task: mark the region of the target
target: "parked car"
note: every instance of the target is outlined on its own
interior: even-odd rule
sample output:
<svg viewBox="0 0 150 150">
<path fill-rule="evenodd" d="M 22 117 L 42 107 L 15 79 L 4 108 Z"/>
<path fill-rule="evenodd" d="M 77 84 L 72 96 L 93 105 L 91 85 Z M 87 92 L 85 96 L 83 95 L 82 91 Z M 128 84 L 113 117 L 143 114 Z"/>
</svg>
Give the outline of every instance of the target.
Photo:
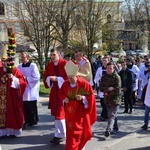
<svg viewBox="0 0 150 150">
<path fill-rule="evenodd" d="M 126 53 L 126 55 L 136 55 L 136 52 L 132 50 L 127 50 Z"/>
<path fill-rule="evenodd" d="M 144 52 L 141 50 L 135 50 L 136 54 L 136 55 L 140 55 L 144 56 L 148 54 Z"/>
<path fill-rule="evenodd" d="M 121 56 L 126 56 L 126 52 L 122 50 L 123 51 L 119 51 L 111 52 L 112 59 L 115 61 L 118 61 Z"/>
</svg>

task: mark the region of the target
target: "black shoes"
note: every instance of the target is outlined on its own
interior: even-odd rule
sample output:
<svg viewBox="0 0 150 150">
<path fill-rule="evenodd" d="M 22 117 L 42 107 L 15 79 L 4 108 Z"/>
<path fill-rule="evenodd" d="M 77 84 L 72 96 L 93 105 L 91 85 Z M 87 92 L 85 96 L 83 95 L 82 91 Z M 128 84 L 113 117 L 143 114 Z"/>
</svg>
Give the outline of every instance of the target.
<svg viewBox="0 0 150 150">
<path fill-rule="evenodd" d="M 37 125 L 37 123 L 27 123 L 27 126 L 32 126 Z"/>
<path fill-rule="evenodd" d="M 149 125 L 145 124 L 141 127 L 143 130 L 147 130 L 148 126 Z"/>
<path fill-rule="evenodd" d="M 26 123 L 24 123 L 22 129 L 23 130 L 25 130 L 27 126 Z"/>
<path fill-rule="evenodd" d="M 64 141 L 64 138 L 61 138 L 55 137 L 49 142 L 55 144 L 61 144 L 59 143 Z"/>
<path fill-rule="evenodd" d="M 125 109 L 123 113 L 128 113 L 127 109 L 126 111 Z"/>
<path fill-rule="evenodd" d="M 106 138 L 107 137 L 111 134 L 110 133 L 107 129 L 104 134 Z"/>
<path fill-rule="evenodd" d="M 37 125 L 37 123 L 24 123 L 22 129 L 23 130 L 24 130 L 28 127 L 27 126 L 31 127 L 35 125 Z"/>
<path fill-rule="evenodd" d="M 132 111 L 131 109 L 128 113 L 128 110 L 124 110 L 123 113 L 127 113 L 132 114 L 134 110 L 133 108 Z"/>
<path fill-rule="evenodd" d="M 109 118 L 105 118 L 101 116 L 100 116 L 100 121 L 105 121 Z"/>
<path fill-rule="evenodd" d="M 119 129 L 113 129 L 113 131 L 111 131 L 111 134 L 117 134 L 119 131 Z"/>
<path fill-rule="evenodd" d="M 119 130 L 118 128 L 114 128 L 111 132 L 107 130 L 106 130 L 104 134 L 106 138 L 107 137 L 111 135 L 109 134 L 116 134 L 120 131 Z"/>
<path fill-rule="evenodd" d="M 132 114 L 134 110 L 134 108 L 131 108 L 133 109 L 129 111 L 129 114 Z"/>
<path fill-rule="evenodd" d="M 132 114 L 132 111 L 129 111 L 129 114 Z"/>
<path fill-rule="evenodd" d="M 18 136 L 12 135 L 10 135 L 6 137 L 10 138 L 16 138 Z"/>
</svg>

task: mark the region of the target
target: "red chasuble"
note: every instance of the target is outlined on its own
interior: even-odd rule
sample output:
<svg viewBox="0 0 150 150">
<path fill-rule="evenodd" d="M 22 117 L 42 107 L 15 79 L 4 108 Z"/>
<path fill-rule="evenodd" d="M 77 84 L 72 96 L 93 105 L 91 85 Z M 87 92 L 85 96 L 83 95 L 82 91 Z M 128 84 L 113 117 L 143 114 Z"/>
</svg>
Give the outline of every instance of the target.
<svg viewBox="0 0 150 150">
<path fill-rule="evenodd" d="M 80 150 L 83 148 L 87 141 L 91 139 L 92 135 L 91 127 L 92 125 L 96 120 L 96 102 L 93 90 L 89 83 L 83 79 L 79 77 L 78 78 L 76 86 L 77 87 L 72 88 L 68 80 L 64 82 L 61 89 L 59 93 L 59 96 L 62 102 L 66 97 L 70 99 L 70 102 L 66 104 L 64 104 L 65 113 L 66 125 L 66 150 Z M 79 101 L 74 98 L 76 94 L 83 95 L 85 96 L 88 102 L 88 108 L 85 108 L 83 101 Z"/>
<path fill-rule="evenodd" d="M 0 67 L 2 67 L 2 62 L 0 60 Z"/>
<path fill-rule="evenodd" d="M 23 107 L 22 95 L 24 91 L 26 86 L 26 82 L 23 75 L 22 75 L 20 71 L 16 68 L 13 69 L 13 75 L 19 79 L 20 87 L 19 89 L 15 89 L 11 87 L 12 81 L 12 79 L 9 79 L 6 73 L 7 72 L 4 72 L 2 67 L 0 67 L 0 104 L 0 129 L 3 129 L 8 128 L 17 130 L 21 128 L 22 128 L 24 122 Z"/>
<path fill-rule="evenodd" d="M 50 92 L 49 99 L 49 109 L 51 109 L 51 115 L 56 116 L 54 117 L 58 120 L 64 119 L 65 118 L 64 114 L 64 110 L 63 105 L 64 104 L 60 103 L 60 98 L 59 100 L 58 93 L 59 89 L 57 81 L 52 83 L 53 85 Z M 65 73 L 64 67 L 67 62 L 67 61 L 61 58 L 60 58 L 57 66 L 54 65 L 54 62 L 51 61 L 47 66 L 44 73 L 44 79 L 43 81 L 46 88 L 49 88 L 46 82 L 46 78 L 49 76 L 53 76 L 62 77 L 65 81 L 67 78 L 66 71 Z"/>
</svg>

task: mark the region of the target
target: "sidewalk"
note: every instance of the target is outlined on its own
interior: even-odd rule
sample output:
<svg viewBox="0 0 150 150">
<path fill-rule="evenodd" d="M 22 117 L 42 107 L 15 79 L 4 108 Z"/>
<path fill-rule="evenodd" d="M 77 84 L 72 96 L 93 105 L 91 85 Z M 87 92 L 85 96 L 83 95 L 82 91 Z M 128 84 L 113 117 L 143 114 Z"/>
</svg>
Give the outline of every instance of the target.
<svg viewBox="0 0 150 150">
<path fill-rule="evenodd" d="M 92 131 L 93 135 L 91 141 L 90 141 L 85 145 L 86 150 L 150 150 L 150 144 L 149 139 L 150 130 L 145 131 L 141 130 L 141 126 L 143 125 L 144 111 L 143 106 L 138 104 L 135 107 L 135 111 L 131 114 L 123 114 L 124 108 L 122 105 L 120 108 L 118 114 L 119 132 L 107 138 L 104 136 L 104 132 L 106 128 L 107 122 L 101 122 L 100 119 L 100 115 L 101 109 L 99 100 L 97 99 L 96 105 L 97 109 L 97 121 L 92 127 Z M 24 130 L 21 136 L 17 138 L 0 138 L 0 145 L 2 150 L 57 150 L 65 150 L 65 141 L 58 145 L 52 145 L 49 141 L 53 138 L 55 129 L 54 124 L 54 117 L 50 115 L 50 111 L 48 108 L 48 95 L 46 96 L 40 96 L 39 100 L 38 101 L 38 105 L 39 121 L 37 126 L 30 127 L 26 127 L 28 128 Z"/>
<path fill-rule="evenodd" d="M 107 124 L 107 122 L 101 122 L 100 119 L 100 113 L 101 109 L 99 100 L 97 98 L 97 115 L 98 113 L 97 121 L 93 126 L 92 128 L 93 134 L 92 140 L 88 142 L 86 146 L 86 150 L 141 150 L 143 149 L 139 149 L 140 147 L 145 149 L 142 150 L 147 150 L 146 149 L 146 148 L 150 149 L 149 145 L 150 147 L 149 136 L 150 132 L 149 130 L 145 131 L 142 130 L 141 127 L 143 125 L 144 113 L 144 108 L 141 104 L 137 103 L 134 108 L 134 112 L 131 114 L 125 114 L 123 113 L 124 109 L 124 106 L 121 106 L 118 113 L 119 132 L 118 133 L 107 138 L 104 136 L 104 132 Z M 44 96 L 40 97 L 39 101 L 42 105 L 48 103 L 48 96 Z"/>
<path fill-rule="evenodd" d="M 111 147 L 110 150 L 150 150 L 150 130 L 144 131 L 145 130 L 141 131 L 140 132 L 131 134 L 123 138 L 122 139 L 122 140 Z"/>
</svg>

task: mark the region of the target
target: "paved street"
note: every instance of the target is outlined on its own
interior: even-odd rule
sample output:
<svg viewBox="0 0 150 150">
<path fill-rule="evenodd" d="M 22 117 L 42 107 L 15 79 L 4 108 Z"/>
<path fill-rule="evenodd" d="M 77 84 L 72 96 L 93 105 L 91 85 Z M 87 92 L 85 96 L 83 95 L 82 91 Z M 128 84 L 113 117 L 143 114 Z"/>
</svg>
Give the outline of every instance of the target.
<svg viewBox="0 0 150 150">
<path fill-rule="evenodd" d="M 149 139 L 150 130 L 144 131 L 143 132 L 140 128 L 143 124 L 143 119 L 144 111 L 143 107 L 139 104 L 136 105 L 133 114 L 124 114 L 122 113 L 124 109 L 123 106 L 120 107 L 118 115 L 119 128 L 119 132 L 118 133 L 107 138 L 105 138 L 104 133 L 106 126 L 106 122 L 103 122 L 99 121 L 99 113 L 101 110 L 99 101 L 97 101 L 97 111 L 98 115 L 97 122 L 94 124 L 93 129 L 93 136 L 92 140 L 88 142 L 86 146 L 86 150 L 150 150 L 150 144 Z M 51 145 L 49 141 L 53 137 L 54 129 L 54 125 L 53 123 L 54 119 L 51 115 L 50 117 L 50 112 L 47 108 L 48 101 L 48 97 L 40 97 L 39 104 L 38 102 L 39 116 L 39 121 L 38 125 L 33 127 L 29 127 L 25 130 L 23 130 L 23 134 L 19 137 L 15 138 L 1 138 L 0 141 L 1 149 L 4 150 L 64 150 L 65 148 L 65 142 L 64 142 L 59 145 Z"/>
</svg>

